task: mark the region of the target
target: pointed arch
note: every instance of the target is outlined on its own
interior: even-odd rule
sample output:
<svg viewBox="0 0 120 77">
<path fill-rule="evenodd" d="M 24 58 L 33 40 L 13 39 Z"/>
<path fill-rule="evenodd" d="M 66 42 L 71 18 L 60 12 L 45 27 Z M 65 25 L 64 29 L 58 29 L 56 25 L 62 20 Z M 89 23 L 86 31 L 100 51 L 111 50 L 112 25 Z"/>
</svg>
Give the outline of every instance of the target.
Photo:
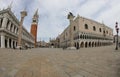
<svg viewBox="0 0 120 77">
<path fill-rule="evenodd" d="M 89 47 L 91 47 L 91 42 L 89 42 Z"/>
<path fill-rule="evenodd" d="M 81 42 L 80 47 L 83 48 L 84 46 L 84 42 Z"/>
<path fill-rule="evenodd" d="M 94 47 L 94 42 L 92 42 L 92 47 Z"/>
<path fill-rule="evenodd" d="M 88 46 L 88 43 L 86 41 L 85 43 L 85 48 L 89 47 Z"/>
</svg>

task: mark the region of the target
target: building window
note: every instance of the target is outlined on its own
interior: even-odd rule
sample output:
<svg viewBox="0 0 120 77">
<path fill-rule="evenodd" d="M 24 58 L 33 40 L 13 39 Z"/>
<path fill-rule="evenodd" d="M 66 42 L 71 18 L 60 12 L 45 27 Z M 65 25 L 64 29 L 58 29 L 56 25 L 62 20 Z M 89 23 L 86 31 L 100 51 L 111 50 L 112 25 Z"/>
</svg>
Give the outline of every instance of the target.
<svg viewBox="0 0 120 77">
<path fill-rule="evenodd" d="M 103 32 L 105 35 L 105 30 Z"/>
<path fill-rule="evenodd" d="M 8 30 L 9 23 L 10 21 L 8 19 L 6 27 Z"/>
<path fill-rule="evenodd" d="M 10 31 L 12 31 L 13 24 L 11 24 Z"/>
<path fill-rule="evenodd" d="M 93 31 L 96 31 L 96 27 L 94 25 L 93 27 Z"/>
<path fill-rule="evenodd" d="M 0 29 L 2 27 L 3 17 L 0 22 Z"/>
<path fill-rule="evenodd" d="M 85 25 L 85 29 L 88 29 L 88 25 L 86 23 Z"/>
<path fill-rule="evenodd" d="M 101 32 L 101 28 L 99 28 L 100 33 Z"/>
<path fill-rule="evenodd" d="M 74 30 L 75 32 L 76 28 L 74 25 Z"/>
<path fill-rule="evenodd" d="M 105 32 L 108 34 L 108 31 Z"/>
<path fill-rule="evenodd" d="M 14 31 L 12 32 L 16 33 L 15 32 L 16 27 L 14 25 Z"/>
</svg>

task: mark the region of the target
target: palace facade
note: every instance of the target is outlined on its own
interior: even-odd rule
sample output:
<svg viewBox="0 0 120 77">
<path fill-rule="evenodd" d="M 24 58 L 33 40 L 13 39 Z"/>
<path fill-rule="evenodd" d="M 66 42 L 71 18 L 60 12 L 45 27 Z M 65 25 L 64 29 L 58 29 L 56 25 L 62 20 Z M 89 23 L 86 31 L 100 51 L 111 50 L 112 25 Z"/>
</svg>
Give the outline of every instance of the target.
<svg viewBox="0 0 120 77">
<path fill-rule="evenodd" d="M 20 24 L 19 21 L 11 10 L 11 8 L 7 8 L 7 9 L 0 10 L 0 48 L 16 48 L 17 47 L 18 37 L 19 37 L 18 34 Z M 34 36 L 29 33 L 23 26 L 22 29 L 23 27 L 22 32 L 22 46 L 25 46 L 26 45 L 30 47 L 34 47 Z"/>
<path fill-rule="evenodd" d="M 95 47 L 101 46 L 112 45 L 113 41 L 113 29 L 112 29 L 104 24 L 102 23 L 97 22 L 93 20 L 79 16 L 79 14 L 76 18 L 71 12 L 68 14 L 68 18 L 70 22 L 69 26 L 61 33 L 58 37 L 60 41 L 60 47 L 66 47 L 66 48 L 70 47 L 74 47 L 78 49 L 80 48 Z"/>
</svg>

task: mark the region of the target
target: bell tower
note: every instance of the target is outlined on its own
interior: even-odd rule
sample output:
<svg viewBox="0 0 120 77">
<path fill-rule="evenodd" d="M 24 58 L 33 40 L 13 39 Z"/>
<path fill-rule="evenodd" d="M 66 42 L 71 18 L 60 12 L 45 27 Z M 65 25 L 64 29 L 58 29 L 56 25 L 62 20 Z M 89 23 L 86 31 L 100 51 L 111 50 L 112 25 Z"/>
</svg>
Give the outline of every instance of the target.
<svg viewBox="0 0 120 77">
<path fill-rule="evenodd" d="M 38 20 L 39 17 L 38 12 L 38 8 L 33 16 L 32 20 L 31 29 L 30 33 L 34 36 L 34 47 L 36 47 L 37 39 L 37 32 Z"/>
</svg>

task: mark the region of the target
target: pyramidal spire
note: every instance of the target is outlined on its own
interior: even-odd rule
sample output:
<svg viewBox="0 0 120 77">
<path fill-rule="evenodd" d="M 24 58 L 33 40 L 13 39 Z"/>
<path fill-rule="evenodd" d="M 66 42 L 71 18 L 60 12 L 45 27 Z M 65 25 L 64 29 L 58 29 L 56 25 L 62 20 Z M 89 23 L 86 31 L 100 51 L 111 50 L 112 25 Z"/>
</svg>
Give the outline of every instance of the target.
<svg viewBox="0 0 120 77">
<path fill-rule="evenodd" d="M 37 9 L 34 15 L 34 16 L 38 16 L 36 17 L 40 16 L 38 14 L 38 9 Z"/>
</svg>

